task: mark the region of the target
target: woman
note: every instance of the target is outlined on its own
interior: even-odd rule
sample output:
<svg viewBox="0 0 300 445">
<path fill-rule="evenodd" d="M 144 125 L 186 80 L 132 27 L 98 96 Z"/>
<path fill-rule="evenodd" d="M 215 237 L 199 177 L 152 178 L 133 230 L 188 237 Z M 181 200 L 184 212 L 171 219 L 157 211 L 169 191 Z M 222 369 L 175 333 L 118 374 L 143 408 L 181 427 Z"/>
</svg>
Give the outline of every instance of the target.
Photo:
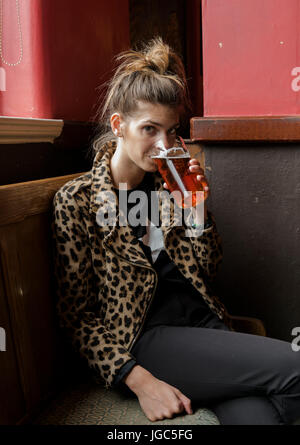
<svg viewBox="0 0 300 445">
<path fill-rule="evenodd" d="M 141 407 L 148 419 L 152 421 L 169 418 L 181 412 L 192 414 L 192 402 L 205 404 L 214 410 L 222 424 L 285 424 L 294 422 L 300 414 L 300 356 L 292 351 L 290 344 L 279 340 L 231 331 L 226 309 L 213 293 L 213 280 L 222 255 L 221 243 L 213 215 L 205 209 L 205 224 L 203 233 L 198 236 L 186 237 L 186 221 L 178 225 L 175 216 L 175 203 L 171 200 L 171 216 L 169 225 L 160 224 L 163 205 L 159 199 L 150 205 L 151 191 L 162 192 L 167 188 L 150 156 L 155 142 L 161 138 L 166 147 L 171 147 L 189 102 L 183 65 L 179 57 L 160 39 L 154 39 L 141 52 L 131 51 L 123 53 L 119 58 L 120 63 L 108 87 L 106 98 L 102 108 L 102 119 L 109 131 L 98 139 L 92 171 L 68 183 L 56 194 L 54 227 L 59 300 L 58 307 L 61 324 L 76 349 L 87 361 L 95 375 L 104 379 L 107 387 L 127 388 L 137 396 Z M 191 159 L 189 168 L 209 192 L 207 181 L 197 159 Z M 136 210 L 133 192 L 143 197 Z"/>
</svg>

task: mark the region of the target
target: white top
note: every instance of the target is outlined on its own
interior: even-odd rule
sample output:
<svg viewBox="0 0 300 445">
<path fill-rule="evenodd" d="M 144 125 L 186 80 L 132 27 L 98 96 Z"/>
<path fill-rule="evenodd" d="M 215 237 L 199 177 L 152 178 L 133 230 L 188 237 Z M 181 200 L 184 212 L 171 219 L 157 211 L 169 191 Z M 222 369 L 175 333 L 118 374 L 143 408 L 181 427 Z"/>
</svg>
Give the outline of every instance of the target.
<svg viewBox="0 0 300 445">
<path fill-rule="evenodd" d="M 147 219 L 148 222 L 146 228 L 147 226 L 147 231 L 143 237 L 139 238 L 143 243 L 145 245 L 150 247 L 153 263 L 155 262 L 158 257 L 160 252 L 164 249 L 165 249 L 164 242 L 163 234 L 162 230 Z"/>
</svg>

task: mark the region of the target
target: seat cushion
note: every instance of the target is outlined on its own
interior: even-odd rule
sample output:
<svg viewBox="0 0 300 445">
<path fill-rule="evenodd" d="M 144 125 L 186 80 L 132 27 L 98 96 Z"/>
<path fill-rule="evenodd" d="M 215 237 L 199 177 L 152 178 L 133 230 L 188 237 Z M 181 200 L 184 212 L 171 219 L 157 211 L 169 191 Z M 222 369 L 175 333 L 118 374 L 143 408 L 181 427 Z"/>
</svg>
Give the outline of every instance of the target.
<svg viewBox="0 0 300 445">
<path fill-rule="evenodd" d="M 175 418 L 154 422 L 149 421 L 140 407 L 137 397 L 134 395 L 130 396 L 116 389 L 106 388 L 94 382 L 81 382 L 75 385 L 64 388 L 55 398 L 51 400 L 31 422 L 31 424 L 40 425 L 150 425 L 170 425 L 219 425 L 219 421 L 212 411 L 204 407 L 197 407 L 193 406 L 194 414 L 177 415 Z"/>
</svg>

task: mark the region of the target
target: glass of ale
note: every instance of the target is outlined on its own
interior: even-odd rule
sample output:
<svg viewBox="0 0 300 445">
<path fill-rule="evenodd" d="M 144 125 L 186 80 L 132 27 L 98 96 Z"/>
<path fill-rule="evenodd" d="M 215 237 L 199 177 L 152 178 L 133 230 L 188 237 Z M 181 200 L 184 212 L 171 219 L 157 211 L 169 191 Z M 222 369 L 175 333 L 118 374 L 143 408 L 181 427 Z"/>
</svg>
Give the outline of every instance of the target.
<svg viewBox="0 0 300 445">
<path fill-rule="evenodd" d="M 155 146 L 155 153 L 151 157 L 156 163 L 160 173 L 167 185 L 170 192 L 181 192 L 173 194 L 178 205 L 183 208 L 196 207 L 199 203 L 204 201 L 207 197 L 207 193 L 204 189 L 204 186 L 197 179 L 197 175 L 200 173 L 191 172 L 189 169 L 189 162 L 191 158 L 190 154 L 182 138 L 177 136 L 174 146 L 168 149 L 165 148 L 163 143 L 160 139 Z"/>
</svg>

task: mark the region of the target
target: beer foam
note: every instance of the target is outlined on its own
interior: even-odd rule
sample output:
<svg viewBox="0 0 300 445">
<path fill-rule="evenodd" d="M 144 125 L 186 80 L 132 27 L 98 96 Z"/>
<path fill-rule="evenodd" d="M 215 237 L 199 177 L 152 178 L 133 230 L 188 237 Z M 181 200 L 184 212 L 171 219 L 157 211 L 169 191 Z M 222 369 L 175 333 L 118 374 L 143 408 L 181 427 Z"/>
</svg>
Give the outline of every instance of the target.
<svg viewBox="0 0 300 445">
<path fill-rule="evenodd" d="M 160 152 L 160 154 L 151 157 L 156 158 L 164 158 L 162 159 L 169 158 L 188 158 L 190 157 L 189 153 L 187 153 L 180 147 L 174 147 L 170 148 Z"/>
</svg>

